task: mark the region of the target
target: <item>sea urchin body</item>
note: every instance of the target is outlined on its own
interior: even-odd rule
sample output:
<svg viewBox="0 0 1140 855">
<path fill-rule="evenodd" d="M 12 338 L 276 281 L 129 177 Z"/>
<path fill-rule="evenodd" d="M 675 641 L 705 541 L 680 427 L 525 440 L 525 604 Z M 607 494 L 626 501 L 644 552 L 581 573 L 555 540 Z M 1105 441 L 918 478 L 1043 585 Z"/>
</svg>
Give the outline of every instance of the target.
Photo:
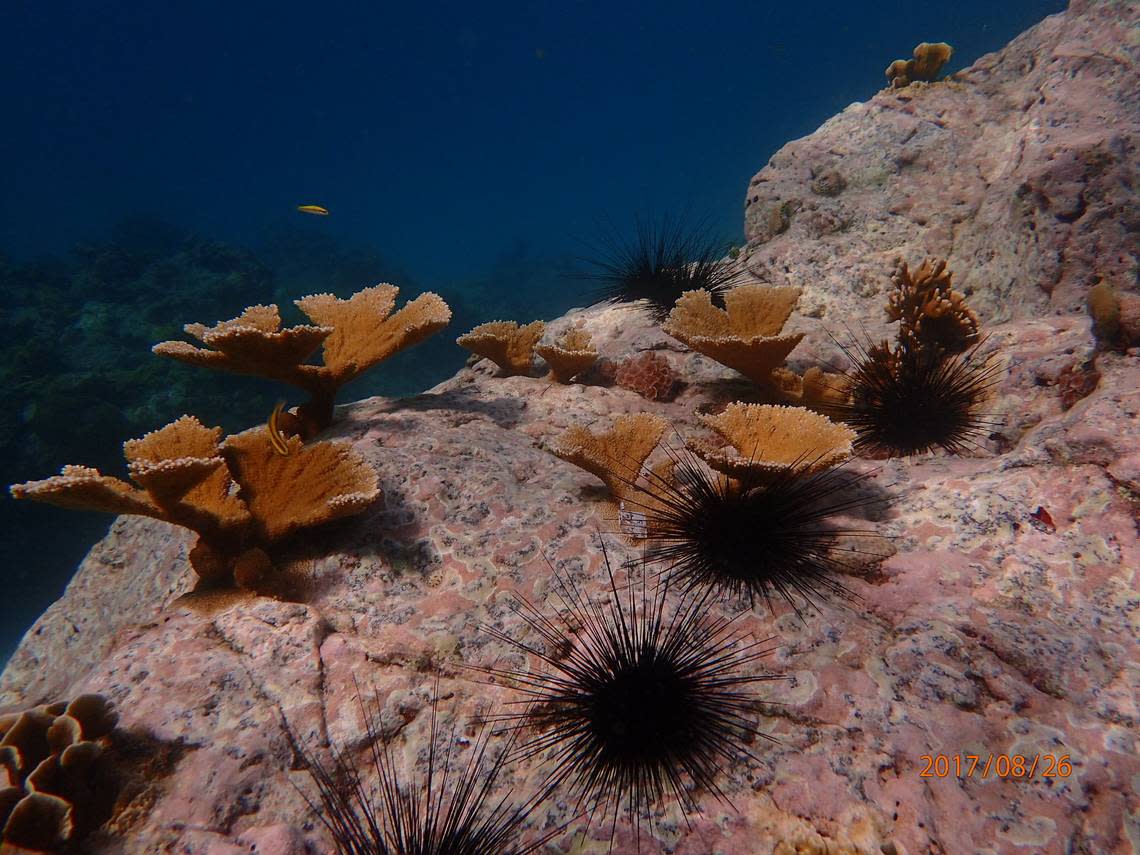
<svg viewBox="0 0 1140 855">
<path fill-rule="evenodd" d="M 644 309 L 658 322 L 662 322 L 685 291 L 707 289 L 717 302 L 738 277 L 735 266 L 723 257 L 723 244 L 712 237 L 707 229 L 690 226 L 684 218 L 672 219 L 665 217 L 658 225 L 639 221 L 635 239 L 626 242 L 610 233 L 603 238 L 597 257 L 585 260 L 596 269 L 579 277 L 601 283 L 598 301 L 635 304 Z"/>
<path fill-rule="evenodd" d="M 552 620 L 523 598 L 517 610 L 542 642 L 526 642 L 496 628 L 485 629 L 496 638 L 537 658 L 545 668 L 535 671 L 487 669 L 490 674 L 512 680 L 527 696 L 525 711 L 502 717 L 538 733 L 520 744 L 517 753 L 528 758 L 550 751 L 547 782 L 552 789 L 566 782 L 579 806 L 588 805 L 591 816 L 612 814 L 611 846 L 617 819 L 623 805 L 639 830 L 641 818 L 671 794 L 686 808 L 693 807 L 686 780 L 727 802 L 717 782 L 722 767 L 749 753 L 747 744 L 762 736 L 747 715 L 755 701 L 747 686 L 777 677 L 744 674 L 743 669 L 772 650 L 764 646 L 770 639 L 745 642 L 730 631 L 731 618 L 707 618 L 709 599 L 704 596 L 680 597 L 672 609 L 666 607 L 667 585 L 650 591 L 644 575 L 619 587 L 606 557 L 611 598 L 606 605 L 587 598 L 572 580 L 556 575 L 556 585 L 566 610 Z"/>
<path fill-rule="evenodd" d="M 701 589 L 734 596 L 746 596 L 752 605 L 760 598 L 771 612 L 774 599 L 786 601 L 802 619 L 803 608 L 813 608 L 821 601 L 855 598 L 840 580 L 845 569 L 863 557 L 859 542 L 880 538 L 873 530 L 848 528 L 833 521 L 835 516 L 882 501 L 856 489 L 865 477 L 839 467 L 806 474 L 801 467 L 791 467 L 754 482 L 743 483 L 706 469 L 693 458 L 678 458 L 671 477 L 654 476 L 628 504 L 640 504 L 650 541 L 646 554 L 646 563 L 666 565 L 661 575 L 684 590 Z"/>
<path fill-rule="evenodd" d="M 909 456 L 941 448 L 950 453 L 962 453 L 993 425 L 979 409 L 996 380 L 997 365 L 977 358 L 978 344 L 963 354 L 948 354 L 936 348 L 914 349 L 899 347 L 892 349 L 883 343 L 859 348 L 854 355 L 854 366 L 848 376 L 849 401 L 835 406 L 834 414 L 848 423 L 856 432 L 855 448 L 860 453 L 876 457 Z"/>
</svg>

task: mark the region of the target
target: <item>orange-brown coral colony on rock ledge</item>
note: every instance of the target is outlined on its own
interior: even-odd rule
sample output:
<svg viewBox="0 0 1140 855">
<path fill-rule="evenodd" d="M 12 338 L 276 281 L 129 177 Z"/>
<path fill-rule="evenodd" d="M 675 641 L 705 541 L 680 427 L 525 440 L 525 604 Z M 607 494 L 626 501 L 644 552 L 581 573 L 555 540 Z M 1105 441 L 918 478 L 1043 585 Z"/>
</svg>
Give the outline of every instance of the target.
<svg viewBox="0 0 1140 855">
<path fill-rule="evenodd" d="M 892 276 L 893 289 L 889 295 L 886 310 L 889 320 L 899 322 L 899 344 L 907 348 L 936 348 L 955 353 L 963 351 L 978 340 L 979 324 L 977 315 L 966 305 L 964 297 L 952 288 L 952 275 L 945 260 L 927 258 L 915 272 L 911 273 L 906 262 L 900 259 Z"/>
<path fill-rule="evenodd" d="M 638 478 L 641 468 L 668 429 L 668 422 L 662 417 L 647 413 L 619 416 L 609 431 L 599 434 L 579 425 L 572 426 L 564 432 L 552 450 L 555 455 L 594 474 L 604 482 L 616 500 L 620 501 L 628 492 L 630 484 Z"/>
<path fill-rule="evenodd" d="M 710 292 L 699 290 L 686 292 L 677 302 L 663 327 L 665 332 L 693 349 L 741 373 L 759 385 L 770 388 L 774 382 L 772 373 L 787 357 L 803 338 L 803 333 L 783 334 L 782 330 L 800 295 L 800 288 L 750 284 L 737 287 L 724 295 L 724 310 L 714 305 Z"/>
<path fill-rule="evenodd" d="M 554 344 L 538 344 L 533 350 L 547 362 L 550 369 L 549 379 L 558 383 L 568 383 L 577 375 L 589 369 L 598 360 L 598 352 L 592 343 L 590 333 L 585 330 L 573 327 L 564 331 L 556 340 Z"/>
<path fill-rule="evenodd" d="M 450 323 L 451 308 L 435 293 L 423 293 L 393 313 L 399 289 L 395 285 L 383 284 L 359 291 L 344 301 L 330 294 L 309 295 L 294 302 L 314 323 L 282 329 L 277 305 L 249 307 L 236 318 L 208 327 L 202 324 L 186 324 L 185 331 L 205 345 L 204 349 L 182 341 L 165 341 L 154 346 L 153 352 L 191 364 L 260 376 L 297 386 L 311 396 L 290 420 L 298 433 L 307 440 L 331 423 L 336 390 L 376 364 L 432 335 Z M 323 347 L 323 365 L 306 363 L 319 347 Z"/>
<path fill-rule="evenodd" d="M 830 468 L 850 457 L 855 433 L 850 428 L 833 422 L 827 417 L 800 407 L 733 403 L 720 414 L 700 416 L 700 421 L 721 436 L 729 445 L 719 447 L 706 441 L 690 440 L 688 444 L 710 467 L 739 480 L 751 482 L 787 470 L 808 474 Z"/>
<path fill-rule="evenodd" d="M 895 60 L 888 67 L 885 72 L 890 88 L 902 88 L 915 81 L 930 82 L 936 80 L 938 73 L 953 54 L 953 48 L 945 42 L 935 43 L 923 42 L 916 46 L 913 52 L 913 58 L 908 60 Z"/>
<path fill-rule="evenodd" d="M 87 467 L 66 466 L 58 477 L 11 486 L 11 494 L 70 508 L 148 516 L 191 529 L 199 535 L 190 555 L 191 563 L 202 580 L 214 585 L 255 584 L 270 564 L 263 548 L 301 529 L 360 512 L 380 495 L 376 471 L 346 442 L 320 442 L 304 445 L 297 437 L 289 438 L 290 455 L 275 454 L 266 426 L 260 426 L 222 440 L 221 428 L 207 428 L 191 416 L 184 416 L 160 429 L 123 445 L 133 485 Z"/>
<path fill-rule="evenodd" d="M 977 410 L 995 383 L 998 365 L 978 358 L 980 343 L 978 318 L 953 289 L 945 261 L 928 259 L 913 274 L 901 259 L 891 279 L 894 286 L 885 309 L 889 318 L 899 323 L 896 343 L 856 344 L 845 348 L 855 364 L 842 385 L 846 399 L 828 401 L 819 408 L 848 422 L 856 431 L 855 447 L 859 452 L 879 457 L 922 453 L 937 448 L 959 453 L 976 444 L 976 439 L 994 424 Z"/>
<path fill-rule="evenodd" d="M 545 324 L 541 320 L 522 326 L 512 321 L 493 321 L 476 327 L 456 340 L 458 344 L 482 357 L 489 359 L 499 366 L 506 375 L 528 375 L 531 369 L 535 347 L 545 331 Z"/>
</svg>

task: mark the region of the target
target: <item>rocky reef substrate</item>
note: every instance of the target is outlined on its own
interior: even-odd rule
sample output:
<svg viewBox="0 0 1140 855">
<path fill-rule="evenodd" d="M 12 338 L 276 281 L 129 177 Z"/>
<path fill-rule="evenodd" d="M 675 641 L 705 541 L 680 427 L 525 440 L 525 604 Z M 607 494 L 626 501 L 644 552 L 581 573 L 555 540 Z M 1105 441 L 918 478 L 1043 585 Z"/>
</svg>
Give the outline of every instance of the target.
<svg viewBox="0 0 1140 855">
<path fill-rule="evenodd" d="M 985 351 L 1003 367 L 988 412 L 999 423 L 974 454 L 856 462 L 892 502 L 865 522 L 893 541 L 894 555 L 846 582 L 860 600 L 799 620 L 787 610 L 748 610 L 738 627 L 757 638 L 778 635 L 780 647 L 762 666 L 788 679 L 765 686 L 755 716 L 779 744 L 752 746 L 759 761 L 734 764 L 721 784 L 736 810 L 706 797 L 699 817 L 664 813 L 653 832 L 665 852 L 739 855 L 807 853 L 1128 852 L 1140 847 L 1137 734 L 1140 447 L 1140 358 L 1134 342 L 1098 342 L 1085 303 L 1088 289 L 1105 280 L 1123 295 L 1135 294 L 1140 233 L 1134 175 L 1140 127 L 1139 12 L 1133 4 L 1080 2 L 944 82 L 883 91 L 780 150 L 748 187 L 744 263 L 758 278 L 805 292 L 787 328 L 808 333 L 790 367 L 844 363 L 834 337 L 887 334 L 882 304 L 894 258 L 945 257 L 989 333 Z M 470 719 L 517 698 L 509 688 L 481 683 L 461 663 L 488 665 L 513 654 L 477 627 L 519 623 L 506 605 L 513 593 L 549 603 L 551 565 L 603 590 L 600 537 L 617 563 L 638 551 L 613 531 L 597 481 L 548 452 L 560 433 L 573 424 L 604 427 L 620 413 L 656 412 L 688 431 L 696 412 L 754 394 L 747 381 L 666 336 L 636 312 L 610 307 L 579 310 L 548 324 L 548 336 L 579 322 L 604 358 L 652 351 L 669 362 L 681 381 L 672 400 L 649 401 L 627 388 L 552 384 L 535 376 L 503 377 L 484 359 L 418 397 L 367 400 L 339 408 L 330 438 L 348 438 L 379 472 L 384 502 L 297 547 L 282 564 L 291 596 L 278 600 L 241 593 L 189 597 L 188 534 L 159 522 L 122 517 L 86 558 L 65 594 L 31 629 L 0 679 L 0 703 L 7 709 L 96 691 L 116 703 L 122 728 L 179 748 L 178 757 L 133 807 L 88 843 L 90 852 L 279 853 L 325 852 L 329 844 L 292 781 L 305 788 L 283 725 L 308 744 L 362 745 L 356 683 L 376 689 L 385 729 L 424 746 L 436 672 L 445 718 L 470 738 Z M 955 758 L 1066 757 L 1071 767 L 1019 776 L 954 769 Z M 571 806 L 554 799 L 531 819 L 532 832 L 572 817 Z M 537 780 L 538 766 L 521 765 L 503 780 L 520 791 Z M 614 852 L 635 852 L 631 831 L 620 826 Z M 601 828 L 578 852 L 606 851 Z"/>
</svg>

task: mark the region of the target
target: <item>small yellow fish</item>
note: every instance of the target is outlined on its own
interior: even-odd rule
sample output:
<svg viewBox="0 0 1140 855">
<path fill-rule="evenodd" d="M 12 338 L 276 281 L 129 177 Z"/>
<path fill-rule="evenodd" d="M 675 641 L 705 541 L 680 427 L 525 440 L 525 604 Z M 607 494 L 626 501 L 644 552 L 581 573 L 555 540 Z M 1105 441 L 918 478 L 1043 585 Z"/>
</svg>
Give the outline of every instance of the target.
<svg viewBox="0 0 1140 855">
<path fill-rule="evenodd" d="M 278 454 L 283 456 L 287 456 L 291 453 L 284 434 L 280 431 L 279 420 L 282 413 L 286 402 L 282 400 L 277 402 L 272 413 L 269 417 L 267 425 L 268 429 L 269 441 L 274 451 Z"/>
<path fill-rule="evenodd" d="M 322 216 L 328 216 L 329 212 L 325 207 L 313 204 L 299 205 L 297 208 L 298 212 Z"/>
</svg>

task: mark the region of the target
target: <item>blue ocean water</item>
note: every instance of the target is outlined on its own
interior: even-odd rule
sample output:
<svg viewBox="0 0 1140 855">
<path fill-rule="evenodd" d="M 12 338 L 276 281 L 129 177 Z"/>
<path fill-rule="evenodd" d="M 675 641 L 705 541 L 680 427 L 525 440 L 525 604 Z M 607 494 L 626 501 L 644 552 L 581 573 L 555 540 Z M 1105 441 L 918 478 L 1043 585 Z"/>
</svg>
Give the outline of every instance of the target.
<svg viewBox="0 0 1140 855">
<path fill-rule="evenodd" d="M 82 463 L 121 473 L 120 443 L 188 411 L 234 431 L 264 417 L 281 391 L 271 384 L 157 364 L 148 347 L 190 321 L 214 322 L 250 305 L 394 280 L 409 295 L 436 289 L 457 309 L 454 327 L 342 396 L 413 392 L 452 374 L 464 356 L 446 343 L 484 319 L 552 317 L 587 297 L 559 276 L 607 221 L 631 231 L 635 217 L 688 211 L 730 242 L 740 239 L 747 179 L 786 141 L 809 133 L 835 112 L 883 87 L 885 66 L 921 41 L 948 41 L 957 49 L 948 71 L 963 67 L 1065 5 L 1054 0 L 930 4 L 604 3 L 406 4 L 33 2 L 6 0 L 0 34 L 0 86 L 4 132 L 0 136 L 0 281 L 4 286 L 0 476 L 5 483 L 49 476 L 65 463 Z M 5 658 L 29 624 L 59 593 L 110 519 L 14 502 L 0 500 L 0 546 L 7 561 L 0 607 L 0 655 Z M 305 216 L 295 206 L 312 203 L 329 208 L 328 217 Z"/>
</svg>

